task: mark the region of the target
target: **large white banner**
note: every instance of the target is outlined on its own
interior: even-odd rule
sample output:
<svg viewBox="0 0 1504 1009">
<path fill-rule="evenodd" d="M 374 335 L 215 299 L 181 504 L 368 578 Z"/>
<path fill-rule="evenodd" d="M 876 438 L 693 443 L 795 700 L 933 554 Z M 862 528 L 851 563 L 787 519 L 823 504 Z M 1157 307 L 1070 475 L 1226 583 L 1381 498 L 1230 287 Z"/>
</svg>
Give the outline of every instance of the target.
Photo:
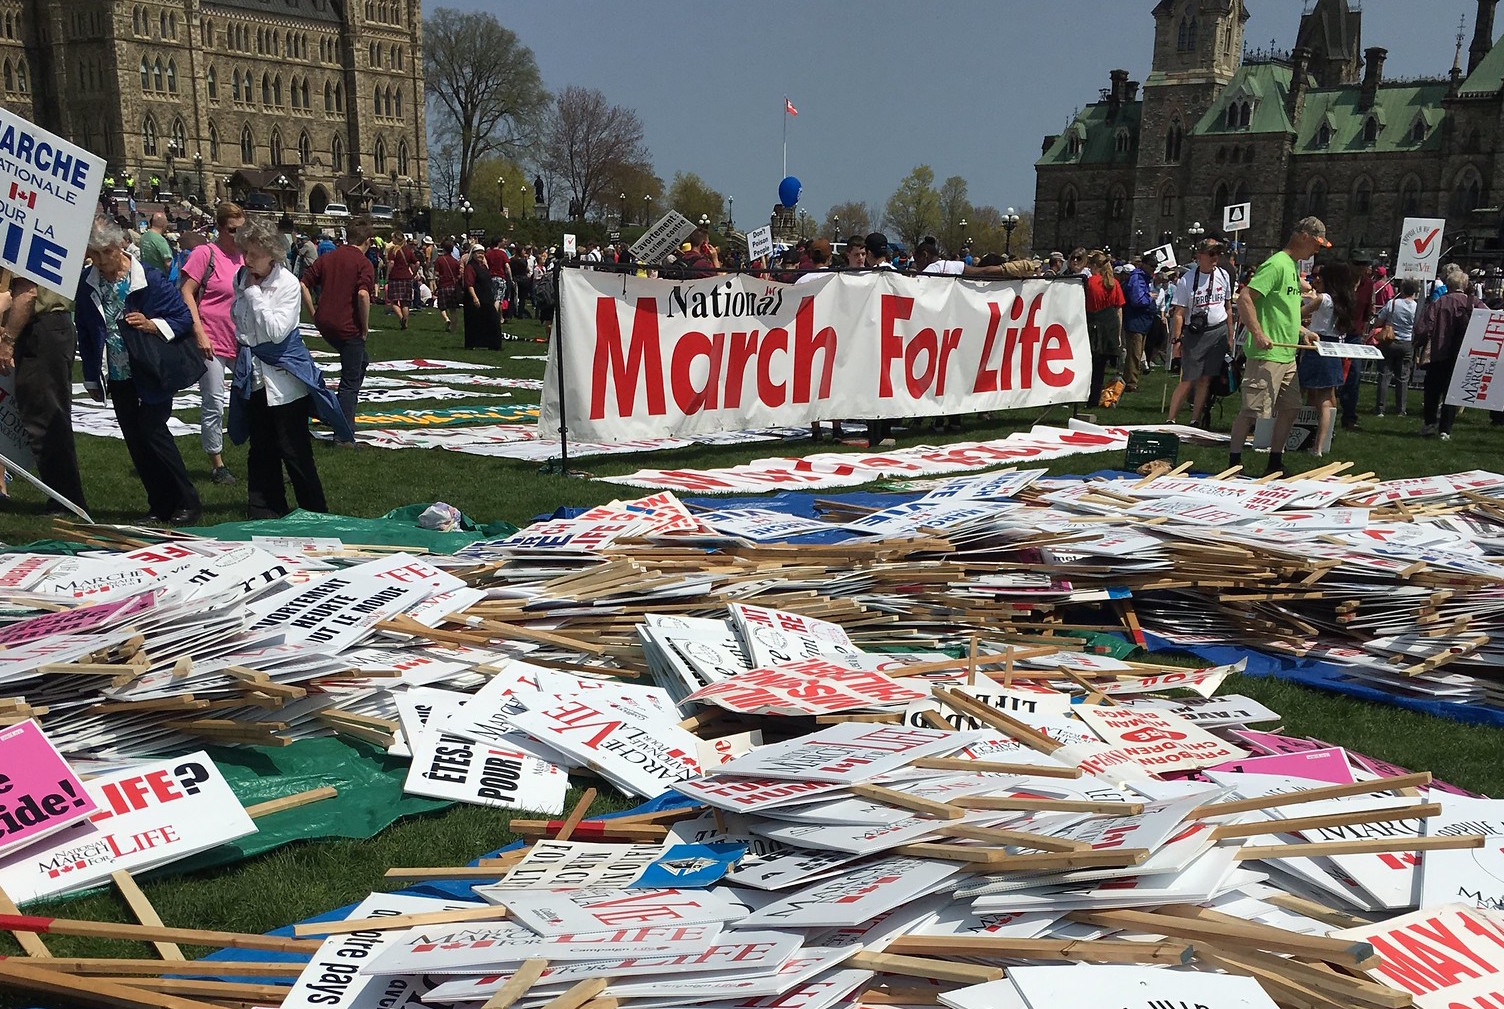
<svg viewBox="0 0 1504 1009">
<path fill-rule="evenodd" d="M 105 161 L 4 109 L 0 109 L 0 209 L 0 265 L 70 298 L 75 295 L 85 256 L 86 246 L 105 169 Z"/>
<path fill-rule="evenodd" d="M 1082 287 L 1074 281 L 980 281 L 946 277 L 908 278 L 892 272 L 836 273 L 793 286 L 740 275 L 671 281 L 565 269 L 561 294 L 566 418 L 570 437 L 604 441 L 807 424 L 818 419 L 918 417 L 1041 406 L 1085 399 L 1091 370 Z M 557 429 L 560 411 L 557 358 L 550 353 L 540 429 Z"/>
<path fill-rule="evenodd" d="M 1504 313 L 1477 308 L 1471 315 L 1459 353 L 1445 401 L 1449 405 L 1504 411 L 1504 372 L 1500 368 L 1501 357 L 1504 353 Z"/>
</svg>

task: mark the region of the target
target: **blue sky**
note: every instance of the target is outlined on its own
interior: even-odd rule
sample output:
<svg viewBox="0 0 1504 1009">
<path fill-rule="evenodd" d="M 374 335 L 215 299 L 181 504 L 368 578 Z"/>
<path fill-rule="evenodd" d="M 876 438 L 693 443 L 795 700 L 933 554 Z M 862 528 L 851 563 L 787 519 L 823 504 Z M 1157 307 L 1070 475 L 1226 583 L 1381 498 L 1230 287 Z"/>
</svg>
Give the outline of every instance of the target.
<svg viewBox="0 0 1504 1009">
<path fill-rule="evenodd" d="M 980 3 L 873 0 L 843 3 L 779 0 L 734 3 L 580 0 L 447 0 L 437 5 L 491 11 L 535 52 L 545 85 L 555 91 L 572 84 L 599 89 L 640 114 L 657 171 L 667 184 L 675 171 L 694 171 L 732 199 L 740 222 L 764 215 L 776 201 L 781 170 L 782 96 L 789 95 L 800 113 L 788 123 L 789 172 L 804 183 L 802 206 L 821 219 L 831 203 L 863 199 L 879 208 L 915 164 L 930 163 L 939 179 L 958 174 L 969 180 L 972 203 L 1025 208 L 1033 202 L 1033 164 L 1045 134 L 1059 132 L 1077 107 L 1093 100 L 1116 66 L 1142 82 L 1149 69 L 1154 0 L 990 0 Z M 1466 15 L 1464 50 L 1471 36 L 1476 0 L 1435 0 L 1424 7 L 1399 0 L 1364 0 L 1363 45 L 1387 47 L 1386 77 L 1444 75 L 1451 65 L 1459 15 Z M 1292 46 L 1302 6 L 1301 0 L 1250 0 L 1249 44 Z"/>
</svg>

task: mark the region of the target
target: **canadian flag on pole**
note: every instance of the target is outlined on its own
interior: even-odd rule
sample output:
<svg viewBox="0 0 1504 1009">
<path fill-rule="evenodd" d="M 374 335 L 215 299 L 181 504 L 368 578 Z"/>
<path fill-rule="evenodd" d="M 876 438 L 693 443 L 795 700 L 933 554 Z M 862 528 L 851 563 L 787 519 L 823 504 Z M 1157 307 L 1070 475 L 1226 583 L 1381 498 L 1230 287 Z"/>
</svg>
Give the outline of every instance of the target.
<svg viewBox="0 0 1504 1009">
<path fill-rule="evenodd" d="M 798 112 L 790 99 L 786 95 L 785 100 L 785 106 L 787 114 L 797 116 Z"/>
</svg>

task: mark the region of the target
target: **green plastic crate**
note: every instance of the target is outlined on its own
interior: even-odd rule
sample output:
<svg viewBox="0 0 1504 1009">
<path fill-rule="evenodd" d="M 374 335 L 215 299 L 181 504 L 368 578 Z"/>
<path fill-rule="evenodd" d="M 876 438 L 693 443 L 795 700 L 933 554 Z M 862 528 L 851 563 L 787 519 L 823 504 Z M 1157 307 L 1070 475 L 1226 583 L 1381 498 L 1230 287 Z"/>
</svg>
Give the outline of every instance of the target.
<svg viewBox="0 0 1504 1009">
<path fill-rule="evenodd" d="M 1161 459 L 1166 460 L 1173 465 L 1178 463 L 1180 441 L 1177 435 L 1160 432 L 1131 432 L 1125 452 L 1123 469 L 1133 471 L 1146 463 Z"/>
</svg>

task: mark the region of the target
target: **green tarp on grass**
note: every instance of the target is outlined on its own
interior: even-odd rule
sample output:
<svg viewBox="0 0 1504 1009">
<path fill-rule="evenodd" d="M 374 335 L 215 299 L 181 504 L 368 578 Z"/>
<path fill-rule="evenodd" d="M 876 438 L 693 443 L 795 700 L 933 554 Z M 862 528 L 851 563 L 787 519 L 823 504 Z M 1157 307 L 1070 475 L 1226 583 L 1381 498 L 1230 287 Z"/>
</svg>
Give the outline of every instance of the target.
<svg viewBox="0 0 1504 1009">
<path fill-rule="evenodd" d="M 247 541 L 256 535 L 290 537 L 334 537 L 351 546 L 366 545 L 400 546 L 441 554 L 453 553 L 478 540 L 505 537 L 518 530 L 512 524 L 500 521 L 480 526 L 466 515 L 462 531 L 442 532 L 421 528 L 416 520 L 429 505 L 415 504 L 394 510 L 379 518 L 362 518 L 297 510 L 280 519 L 243 521 L 186 529 L 186 532 L 222 540 Z"/>
</svg>

